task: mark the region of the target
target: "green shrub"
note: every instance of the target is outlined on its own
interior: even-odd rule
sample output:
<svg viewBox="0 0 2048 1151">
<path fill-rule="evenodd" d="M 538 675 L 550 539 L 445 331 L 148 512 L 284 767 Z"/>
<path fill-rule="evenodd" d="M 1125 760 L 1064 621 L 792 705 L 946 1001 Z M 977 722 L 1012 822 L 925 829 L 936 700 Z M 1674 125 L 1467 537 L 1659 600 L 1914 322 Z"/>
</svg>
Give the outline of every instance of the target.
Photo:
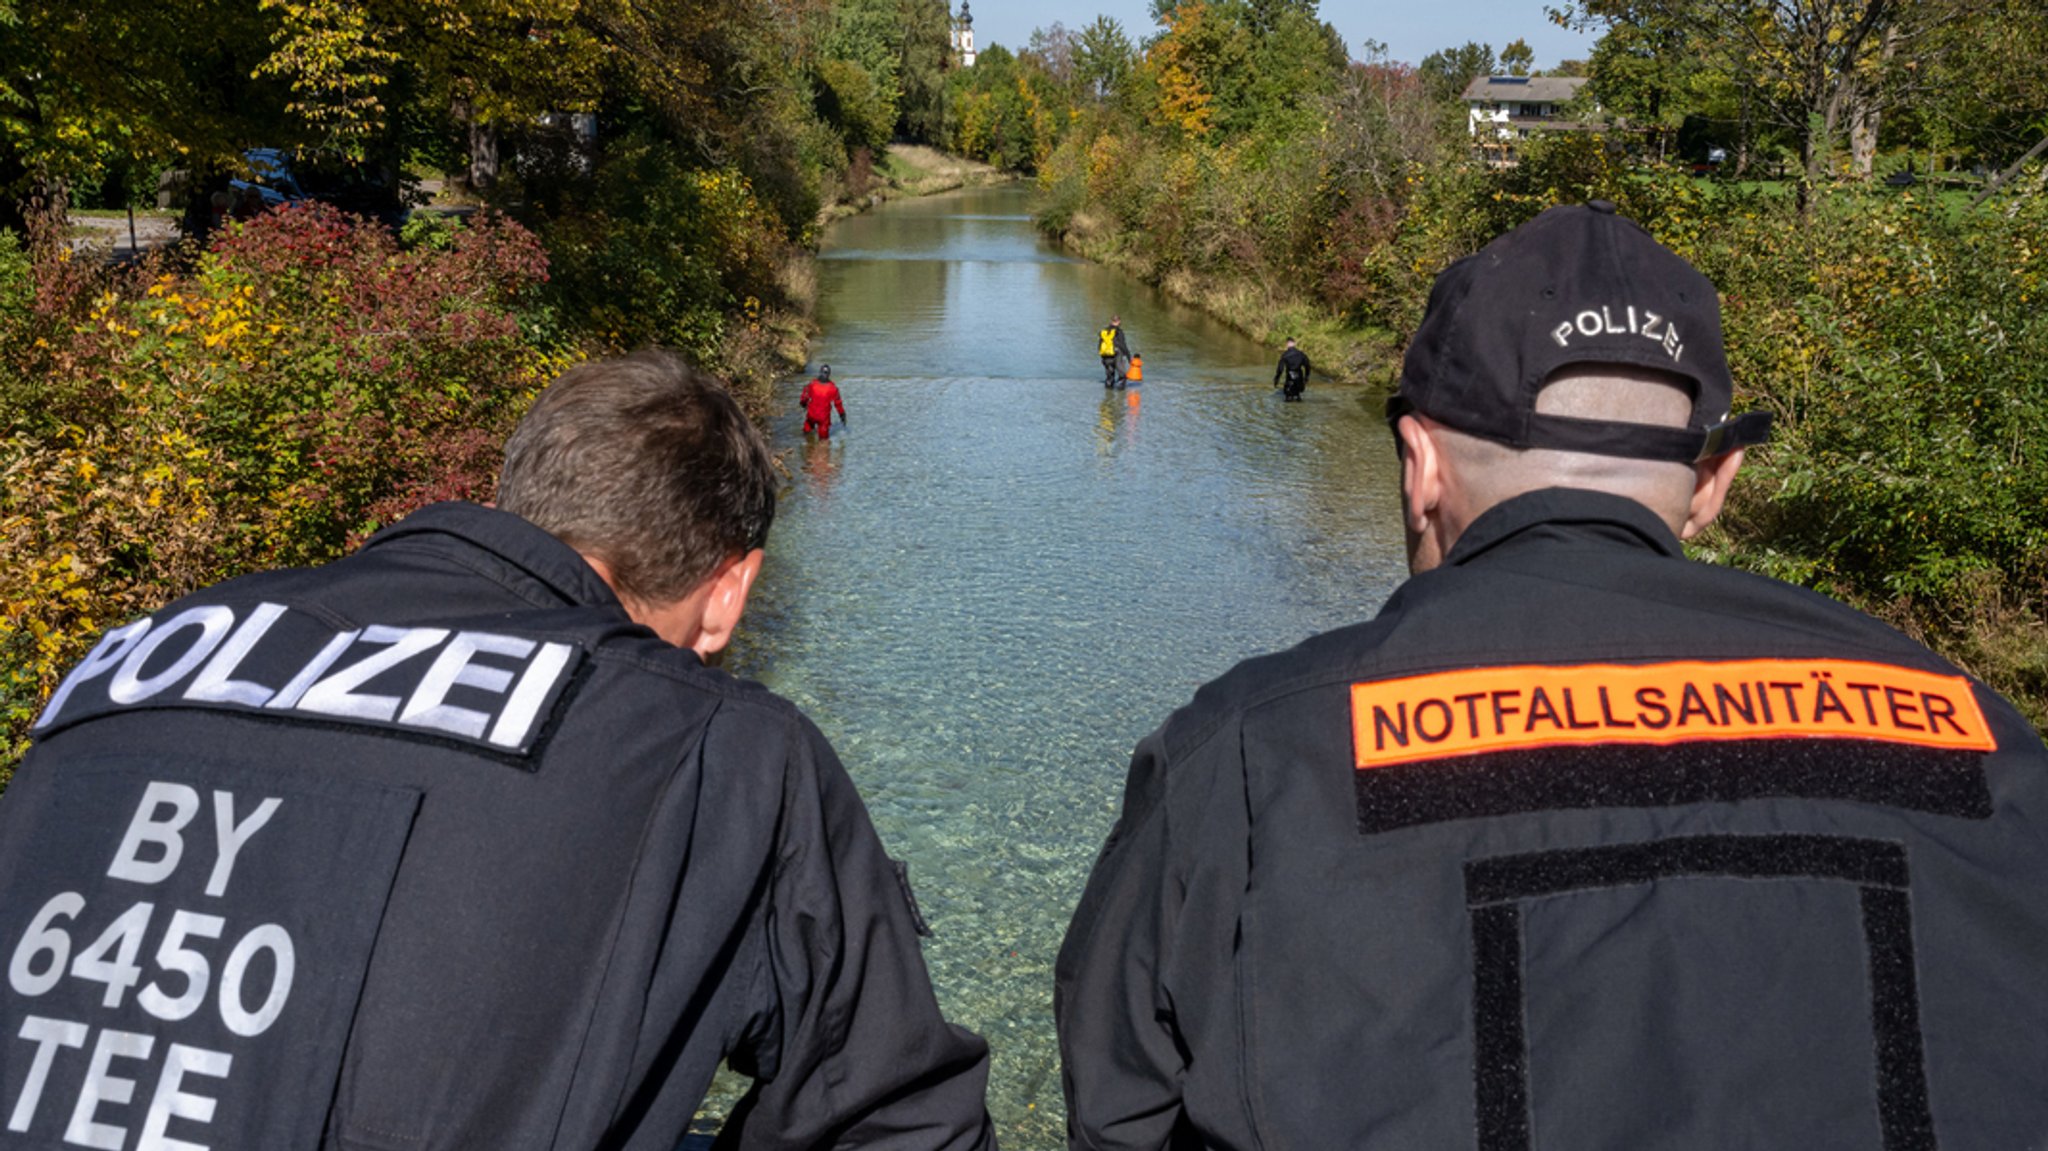
<svg viewBox="0 0 2048 1151">
<path fill-rule="evenodd" d="M 816 104 L 818 115 L 841 135 L 849 152 L 857 148 L 882 149 L 890 142 L 896 120 L 896 106 L 865 68 L 853 60 L 828 59 L 819 62 L 816 69 Z"/>
<path fill-rule="evenodd" d="M 534 343 L 521 322 L 547 264 L 534 236 L 514 224 L 489 216 L 454 231 L 446 245 L 400 250 L 382 227 L 312 204 L 272 212 L 230 231 L 190 274 L 108 279 L 95 267 L 88 281 L 59 268 L 37 272 L 31 322 L 39 325 L 43 375 L 0 379 L 0 409 L 9 415 L 0 448 L 0 660 L 0 765 L 19 756 L 27 723 L 60 674 L 101 630 L 209 582 L 259 567 L 322 562 L 419 504 L 442 498 L 489 498 L 501 439 L 535 390 L 568 363 L 568 355 Z M 14 266 L 0 260 L 0 299 L 13 291 Z M 36 317 L 73 317 L 62 326 Z"/>
<path fill-rule="evenodd" d="M 1986 573 L 2017 581 L 2048 554 L 2048 373 L 2048 325 L 2040 320 L 2039 245 L 2048 219 L 2038 202 L 2014 217 L 1987 211 L 1947 221 L 1943 213 L 1914 200 L 1849 197 L 1827 201 L 1804 227 L 1794 227 L 1787 210 L 1724 219 L 1712 271 L 1727 298 L 1735 363 L 1754 401 L 1779 413 L 1781 443 L 1759 457 L 1769 501 L 1750 530 L 1734 535 L 1736 559 L 1873 603 L 1909 598 L 1947 609 L 1980 592 Z"/>
<path fill-rule="evenodd" d="M 775 273 L 783 246 L 773 214 L 757 199 L 748 180 L 732 169 L 697 170 L 686 165 L 672 146 L 650 139 L 621 141 L 600 165 L 578 210 L 549 219 L 540 229 L 552 262 L 548 294 L 556 310 L 605 345 L 623 349 L 658 343 L 683 349 L 701 362 L 716 362 L 731 317 L 756 311 L 779 296 Z"/>
</svg>

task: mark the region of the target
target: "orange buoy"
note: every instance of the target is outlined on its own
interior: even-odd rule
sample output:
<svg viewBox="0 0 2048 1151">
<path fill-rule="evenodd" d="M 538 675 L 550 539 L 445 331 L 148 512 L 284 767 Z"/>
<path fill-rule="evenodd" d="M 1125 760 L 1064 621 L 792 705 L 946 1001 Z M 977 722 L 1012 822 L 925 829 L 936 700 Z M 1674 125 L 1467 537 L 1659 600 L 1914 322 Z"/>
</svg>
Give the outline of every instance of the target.
<svg viewBox="0 0 2048 1151">
<path fill-rule="evenodd" d="M 1142 381 L 1142 357 L 1133 354 L 1126 376 L 1127 379 L 1133 381 Z"/>
</svg>

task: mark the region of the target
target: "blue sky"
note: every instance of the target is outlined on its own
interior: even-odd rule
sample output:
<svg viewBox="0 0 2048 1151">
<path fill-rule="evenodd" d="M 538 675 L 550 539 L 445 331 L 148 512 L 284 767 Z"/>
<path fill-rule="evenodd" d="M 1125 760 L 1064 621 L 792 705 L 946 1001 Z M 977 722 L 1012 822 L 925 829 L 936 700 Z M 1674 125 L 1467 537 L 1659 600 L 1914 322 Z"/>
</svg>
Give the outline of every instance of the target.
<svg viewBox="0 0 2048 1151">
<path fill-rule="evenodd" d="M 1584 58 L 1590 51 L 1594 37 L 1578 35 L 1552 25 L 1544 14 L 1545 0 L 1407 0 L 1393 4 L 1366 0 L 1321 0 L 1320 16 L 1337 27 L 1356 57 L 1367 37 L 1386 43 L 1393 58 L 1413 64 L 1435 51 L 1474 40 L 1491 45 L 1496 51 L 1519 36 L 1534 48 L 1537 68 L 1548 68 L 1567 58 Z M 1150 0 L 971 0 L 977 43 L 1022 48 L 1033 29 L 1060 22 L 1074 29 L 1092 22 L 1098 14 L 1118 19 L 1135 41 L 1155 30 L 1149 16 Z"/>
</svg>

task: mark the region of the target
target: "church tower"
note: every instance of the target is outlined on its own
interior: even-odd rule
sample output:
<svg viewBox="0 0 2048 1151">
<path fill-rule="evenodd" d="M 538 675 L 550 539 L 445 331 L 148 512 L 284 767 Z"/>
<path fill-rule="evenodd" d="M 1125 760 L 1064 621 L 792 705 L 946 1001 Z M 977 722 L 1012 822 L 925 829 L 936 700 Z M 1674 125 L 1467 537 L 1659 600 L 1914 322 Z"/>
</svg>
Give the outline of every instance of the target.
<svg viewBox="0 0 2048 1151">
<path fill-rule="evenodd" d="M 962 0 L 959 15 L 954 21 L 951 35 L 952 45 L 962 66 L 971 68 L 977 59 L 969 0 Z"/>
</svg>

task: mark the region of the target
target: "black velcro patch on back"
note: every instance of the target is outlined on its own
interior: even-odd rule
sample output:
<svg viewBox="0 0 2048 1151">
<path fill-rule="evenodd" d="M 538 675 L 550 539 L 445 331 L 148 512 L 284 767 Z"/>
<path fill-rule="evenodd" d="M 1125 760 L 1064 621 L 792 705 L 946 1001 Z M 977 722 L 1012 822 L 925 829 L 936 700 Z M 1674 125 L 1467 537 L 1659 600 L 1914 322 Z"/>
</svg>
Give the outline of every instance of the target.
<svg viewBox="0 0 2048 1151">
<path fill-rule="evenodd" d="M 1864 886 L 1903 888 L 1908 880 L 1903 847 L 1889 842 L 1822 835 L 1787 834 L 1764 837 L 1740 836 L 1682 837 L 1634 844 L 1551 851 L 1478 860 L 1465 865 L 1467 902 L 1474 907 L 1582 890 L 1645 883 L 1668 877 L 1712 875 L 1751 879 L 1780 878 L 1817 878 L 1841 880 Z"/>
<path fill-rule="evenodd" d="M 1657 746 L 1635 744 L 1517 749 L 1353 771 L 1359 831 L 1367 835 L 1446 821 L 1557 810 L 1669 806 L 1775 797 L 1851 801 L 1971 819 L 1986 819 L 1994 812 L 1980 752 L 1924 748 L 1872 740 L 1832 739 L 1705 741 Z"/>
<path fill-rule="evenodd" d="M 1834 881 L 1855 884 L 1860 893 L 1877 1083 L 1875 1091 L 1885 1151 L 1933 1151 L 1937 1147 L 1925 1073 L 1905 848 L 1898 843 L 1846 837 L 1790 834 L 1765 836 L 1714 835 L 1503 856 L 1467 862 L 1465 872 L 1473 960 L 1474 1080 L 1475 1121 L 1479 1151 L 1526 1151 L 1532 1144 L 1521 903 L 1528 899 L 1684 877 Z"/>
</svg>

